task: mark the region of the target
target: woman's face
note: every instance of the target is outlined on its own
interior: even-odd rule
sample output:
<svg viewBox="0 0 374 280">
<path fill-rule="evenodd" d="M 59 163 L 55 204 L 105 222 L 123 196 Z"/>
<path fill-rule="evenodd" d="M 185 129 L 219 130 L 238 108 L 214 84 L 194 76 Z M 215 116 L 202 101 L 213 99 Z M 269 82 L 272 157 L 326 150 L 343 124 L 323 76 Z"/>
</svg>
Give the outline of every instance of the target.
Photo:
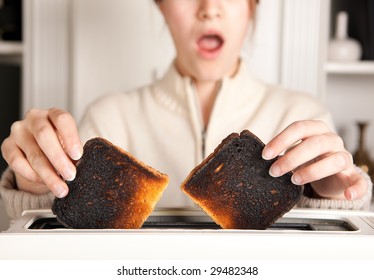
<svg viewBox="0 0 374 280">
<path fill-rule="evenodd" d="M 216 81 L 221 79 L 225 76 L 230 76 L 234 74 L 237 68 L 239 55 L 241 50 L 244 39 L 251 23 L 251 16 L 252 12 L 250 9 L 249 0 L 162 0 L 158 4 L 169 28 L 175 44 L 177 57 L 176 60 L 177 67 L 181 74 L 189 76 L 198 81 Z"/>
</svg>

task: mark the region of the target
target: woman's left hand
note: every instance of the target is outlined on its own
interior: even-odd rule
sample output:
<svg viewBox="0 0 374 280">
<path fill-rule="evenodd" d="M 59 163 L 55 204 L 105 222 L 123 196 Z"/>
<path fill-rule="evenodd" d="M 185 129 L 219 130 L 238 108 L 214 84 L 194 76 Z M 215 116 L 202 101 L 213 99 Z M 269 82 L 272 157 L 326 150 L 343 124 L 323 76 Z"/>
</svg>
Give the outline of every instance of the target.
<svg viewBox="0 0 374 280">
<path fill-rule="evenodd" d="M 297 185 L 303 185 L 310 182 L 316 195 L 324 198 L 335 199 L 345 199 L 352 200 L 361 198 L 366 192 L 368 187 L 366 180 L 359 173 L 356 167 L 353 163 L 352 155 L 345 149 L 343 141 L 336 133 L 332 132 L 324 122 L 320 121 L 306 120 L 308 121 L 298 121 L 291 124 L 268 143 L 263 150 L 263 158 L 269 160 L 285 152 L 271 167 L 269 171 L 270 175 L 274 177 L 281 176 L 288 172 L 293 171 L 292 182 Z"/>
</svg>

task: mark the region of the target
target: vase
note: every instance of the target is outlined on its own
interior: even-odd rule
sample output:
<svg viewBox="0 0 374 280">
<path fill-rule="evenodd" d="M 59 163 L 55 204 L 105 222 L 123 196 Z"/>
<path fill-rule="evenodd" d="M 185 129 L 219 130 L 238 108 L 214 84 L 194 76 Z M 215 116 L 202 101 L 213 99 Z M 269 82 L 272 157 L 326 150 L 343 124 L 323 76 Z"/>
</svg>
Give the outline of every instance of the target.
<svg viewBox="0 0 374 280">
<path fill-rule="evenodd" d="M 354 62 L 360 60 L 362 56 L 362 47 L 360 43 L 356 40 L 348 36 L 348 23 L 349 17 L 347 12 L 342 11 L 337 14 L 336 19 L 336 26 L 335 35 L 333 39 L 329 42 L 328 53 L 328 57 L 329 61 L 340 62 Z"/>
<path fill-rule="evenodd" d="M 366 131 L 368 124 L 367 122 L 358 122 L 357 125 L 359 134 L 358 143 L 357 149 L 353 156 L 353 159 L 354 163 L 367 173 L 372 177 L 373 177 L 374 173 L 373 163 L 369 155 L 369 153 L 366 147 L 366 143 L 365 141 L 366 135 Z"/>
</svg>

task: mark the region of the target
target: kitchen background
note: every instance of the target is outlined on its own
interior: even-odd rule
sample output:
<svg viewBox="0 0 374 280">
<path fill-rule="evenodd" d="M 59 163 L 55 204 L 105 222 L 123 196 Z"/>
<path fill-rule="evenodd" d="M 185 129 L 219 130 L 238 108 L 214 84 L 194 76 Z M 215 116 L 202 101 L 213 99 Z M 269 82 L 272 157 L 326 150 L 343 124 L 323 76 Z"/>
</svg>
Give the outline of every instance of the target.
<svg viewBox="0 0 374 280">
<path fill-rule="evenodd" d="M 124 91 L 148 83 L 161 76 L 172 60 L 174 52 L 167 28 L 151 0 L 0 0 L 0 142 L 8 135 L 10 125 L 32 107 L 47 108 L 56 106 L 69 110 L 79 122 L 87 104 L 101 95 L 116 90 Z M 365 144 L 370 158 L 374 159 L 374 78 L 374 0 L 261 0 L 255 33 L 243 50 L 243 55 L 254 75 L 271 83 L 276 83 L 314 95 L 327 105 L 333 114 L 339 132 L 344 139 L 349 150 L 354 153 L 358 147 L 359 133 L 356 122 L 360 121 L 369 123 L 365 133 Z M 348 37 L 358 40 L 362 55 L 354 59 L 357 44 L 351 42 L 351 51 L 336 57 L 340 49 L 346 46 L 348 38 L 341 38 L 333 53 L 329 53 L 335 36 L 337 13 L 342 10 L 348 11 Z M 0 198 L 0 230 L 7 228 L 9 221 Z M 4 170 L 7 164 L 0 158 L 0 170 Z"/>
</svg>

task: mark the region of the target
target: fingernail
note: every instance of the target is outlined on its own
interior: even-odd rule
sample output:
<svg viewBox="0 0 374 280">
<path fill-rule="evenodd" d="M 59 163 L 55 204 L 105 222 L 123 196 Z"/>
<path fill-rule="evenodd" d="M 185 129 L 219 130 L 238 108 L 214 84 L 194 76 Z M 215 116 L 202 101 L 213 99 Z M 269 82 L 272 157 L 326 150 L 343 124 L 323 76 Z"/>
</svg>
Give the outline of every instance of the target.
<svg viewBox="0 0 374 280">
<path fill-rule="evenodd" d="M 64 175 L 64 179 L 68 181 L 73 181 L 75 179 L 76 173 L 75 168 L 74 168 L 70 166 L 68 166 L 65 170 Z"/>
<path fill-rule="evenodd" d="M 269 171 L 269 174 L 273 177 L 279 177 L 281 174 L 281 169 L 276 165 L 272 165 Z"/>
<path fill-rule="evenodd" d="M 302 180 L 300 176 L 296 174 L 293 174 L 293 176 L 291 178 L 292 183 L 296 185 L 302 185 Z"/>
<path fill-rule="evenodd" d="M 68 191 L 67 187 L 61 184 L 54 186 L 54 195 L 55 193 L 56 197 L 61 198 L 65 197 L 67 195 Z"/>
<path fill-rule="evenodd" d="M 71 150 L 69 154 L 70 154 L 70 157 L 74 160 L 78 160 L 82 157 L 83 151 L 82 147 L 79 145 L 75 145 Z"/>
<path fill-rule="evenodd" d="M 274 154 L 273 150 L 272 150 L 269 148 L 265 147 L 262 153 L 262 155 L 263 159 L 268 160 L 272 159 L 273 157 L 274 159 Z"/>
<path fill-rule="evenodd" d="M 357 198 L 357 194 L 356 191 L 350 191 L 350 200 L 355 200 Z"/>
</svg>

